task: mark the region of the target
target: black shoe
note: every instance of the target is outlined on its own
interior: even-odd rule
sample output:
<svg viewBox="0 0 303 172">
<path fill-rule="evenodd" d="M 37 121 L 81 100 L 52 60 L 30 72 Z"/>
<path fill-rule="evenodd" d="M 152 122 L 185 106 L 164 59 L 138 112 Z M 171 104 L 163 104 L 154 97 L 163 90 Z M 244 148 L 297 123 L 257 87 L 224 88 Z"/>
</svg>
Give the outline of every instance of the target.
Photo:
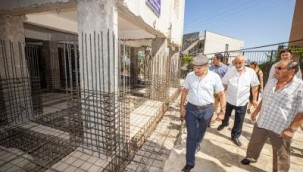
<svg viewBox="0 0 303 172">
<path fill-rule="evenodd" d="M 234 143 L 235 144 L 240 147 L 242 146 L 242 145 L 239 139 L 237 138 L 232 138 L 232 140 Z"/>
<path fill-rule="evenodd" d="M 248 159 L 246 158 L 242 160 L 241 159 L 241 163 L 244 165 L 248 165 L 252 162 Z"/>
<path fill-rule="evenodd" d="M 224 125 L 222 124 L 218 126 L 217 129 L 219 131 L 220 131 L 226 127 L 228 125 Z"/>
<path fill-rule="evenodd" d="M 190 172 L 191 169 L 195 167 L 190 165 L 185 165 L 183 169 L 181 170 L 185 172 Z"/>
</svg>

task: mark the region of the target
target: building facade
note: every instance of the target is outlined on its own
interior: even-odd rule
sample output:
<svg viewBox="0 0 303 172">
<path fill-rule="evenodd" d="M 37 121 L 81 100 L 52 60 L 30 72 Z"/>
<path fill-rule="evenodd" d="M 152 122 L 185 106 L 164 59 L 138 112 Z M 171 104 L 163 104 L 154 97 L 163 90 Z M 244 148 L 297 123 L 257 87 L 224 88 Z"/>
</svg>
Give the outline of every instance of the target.
<svg viewBox="0 0 303 172">
<path fill-rule="evenodd" d="M 289 46 L 294 46 L 303 47 L 303 1 L 301 0 L 296 0 L 295 9 L 294 11 L 292 23 L 290 36 L 289 39 Z M 293 42 L 294 41 L 296 42 Z"/>
<path fill-rule="evenodd" d="M 208 31 L 203 31 L 205 32 L 198 32 L 186 34 L 183 37 L 183 45 L 181 53 L 184 54 L 188 54 L 193 55 L 196 53 L 204 53 L 208 58 L 212 58 L 214 53 L 222 52 L 221 53 L 227 52 L 238 51 L 244 47 L 244 41 L 242 40 L 219 34 Z"/>
<path fill-rule="evenodd" d="M 131 159 L 134 151 L 139 147 L 160 119 L 168 105 L 172 87 L 177 89 L 179 85 L 179 55 L 182 43 L 184 12 L 184 0 L 167 1 L 161 0 L 33 0 L 24 1 L 8 0 L 0 2 L 0 143 L 0 151 L 9 154 L 11 148 L 20 150 L 27 155 L 26 164 L 21 167 L 11 162 L 4 163 L 12 166 L 0 165 L 0 171 L 5 171 L 9 168 L 22 169 L 26 171 L 43 171 L 47 170 L 64 171 L 82 170 L 95 171 L 123 171 L 127 161 Z M 86 159 L 82 166 L 64 163 L 76 158 L 80 161 L 82 156 L 99 159 L 93 164 Z M 145 89 L 143 97 L 136 97 L 130 93 L 134 90 L 141 87 Z M 135 111 L 139 107 L 146 111 Z"/>
</svg>

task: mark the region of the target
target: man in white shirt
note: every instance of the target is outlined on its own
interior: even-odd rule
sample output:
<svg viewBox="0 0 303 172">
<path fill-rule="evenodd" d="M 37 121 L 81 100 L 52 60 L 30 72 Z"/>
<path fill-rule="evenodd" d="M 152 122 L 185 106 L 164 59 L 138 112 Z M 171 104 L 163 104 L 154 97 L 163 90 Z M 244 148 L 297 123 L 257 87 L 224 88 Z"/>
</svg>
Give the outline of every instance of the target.
<svg viewBox="0 0 303 172">
<path fill-rule="evenodd" d="M 241 135 L 243 123 L 245 116 L 250 94 L 250 87 L 252 87 L 253 97 L 253 105 L 257 106 L 256 95 L 259 83 L 258 78 L 254 70 L 245 66 L 245 62 L 246 60 L 244 56 L 238 54 L 234 60 L 234 67 L 230 68 L 225 75 L 222 80 L 224 86 L 226 90 L 226 96 L 227 102 L 226 104 L 225 115 L 221 125 L 218 126 L 217 130 L 221 130 L 225 127 L 229 125 L 229 119 L 233 110 L 235 110 L 235 118 L 233 127 L 231 133 L 231 138 L 234 143 L 239 147 L 242 145 L 239 139 L 240 135 Z"/>
<path fill-rule="evenodd" d="M 195 163 L 195 152 L 198 145 L 202 140 L 205 134 L 208 124 L 213 112 L 213 107 L 214 99 L 213 94 L 215 93 L 220 96 L 220 101 L 221 109 L 225 109 L 226 102 L 225 99 L 224 88 L 221 80 L 218 74 L 213 72 L 208 69 L 208 58 L 202 54 L 198 54 L 194 59 L 192 63 L 194 65 L 193 69 L 194 71 L 187 74 L 185 81 L 183 85 L 183 89 L 181 94 L 180 115 L 181 119 L 185 117 L 187 130 L 186 151 L 186 164 L 182 171 L 188 172 L 194 167 Z M 185 106 L 185 102 L 188 95 L 188 102 Z"/>
<path fill-rule="evenodd" d="M 261 102 L 254 112 L 250 115 L 252 120 L 255 120 L 259 112 L 259 116 L 258 119 L 254 126 L 252 135 L 247 149 L 246 158 L 241 161 L 241 164 L 248 165 L 252 162 L 256 162 L 264 145 L 269 137 L 273 148 L 273 171 L 288 171 L 290 167 L 290 156 L 291 140 L 297 130 L 303 122 L 303 81 L 295 76 L 299 69 L 298 63 L 294 61 L 281 61 L 276 67 L 276 71 L 272 80 L 268 81 L 263 92 L 263 98 Z"/>
</svg>

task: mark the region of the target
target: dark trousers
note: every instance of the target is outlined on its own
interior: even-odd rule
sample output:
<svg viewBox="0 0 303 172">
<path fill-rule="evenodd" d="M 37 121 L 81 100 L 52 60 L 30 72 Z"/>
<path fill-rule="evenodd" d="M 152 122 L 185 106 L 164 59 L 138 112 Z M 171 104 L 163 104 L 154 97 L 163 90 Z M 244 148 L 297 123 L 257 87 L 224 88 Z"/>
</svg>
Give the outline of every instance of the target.
<svg viewBox="0 0 303 172">
<path fill-rule="evenodd" d="M 231 136 L 231 138 L 236 138 L 240 137 L 242 130 L 242 128 L 246 112 L 247 106 L 247 104 L 243 106 L 236 106 L 232 105 L 227 102 L 226 107 L 224 120 L 222 121 L 222 125 L 227 126 L 228 126 L 229 122 L 229 119 L 233 110 L 235 110 L 235 116 L 234 125 L 232 129 Z"/>
<path fill-rule="evenodd" d="M 205 134 L 208 124 L 213 112 L 213 106 L 209 106 L 208 108 L 204 109 L 200 109 L 193 105 L 189 103 L 188 103 L 186 107 L 186 116 L 185 116 L 187 131 L 186 152 L 186 164 L 193 166 L 195 165 L 195 153 L 197 145 L 201 142 Z"/>
</svg>

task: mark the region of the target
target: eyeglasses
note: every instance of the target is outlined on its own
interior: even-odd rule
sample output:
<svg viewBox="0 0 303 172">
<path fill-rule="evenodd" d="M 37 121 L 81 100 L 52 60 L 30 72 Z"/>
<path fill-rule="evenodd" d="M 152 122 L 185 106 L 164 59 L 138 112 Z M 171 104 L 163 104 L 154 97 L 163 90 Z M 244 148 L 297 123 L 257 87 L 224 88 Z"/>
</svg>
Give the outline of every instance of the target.
<svg viewBox="0 0 303 172">
<path fill-rule="evenodd" d="M 289 69 L 287 67 L 275 67 L 276 71 L 277 70 Z"/>
</svg>

